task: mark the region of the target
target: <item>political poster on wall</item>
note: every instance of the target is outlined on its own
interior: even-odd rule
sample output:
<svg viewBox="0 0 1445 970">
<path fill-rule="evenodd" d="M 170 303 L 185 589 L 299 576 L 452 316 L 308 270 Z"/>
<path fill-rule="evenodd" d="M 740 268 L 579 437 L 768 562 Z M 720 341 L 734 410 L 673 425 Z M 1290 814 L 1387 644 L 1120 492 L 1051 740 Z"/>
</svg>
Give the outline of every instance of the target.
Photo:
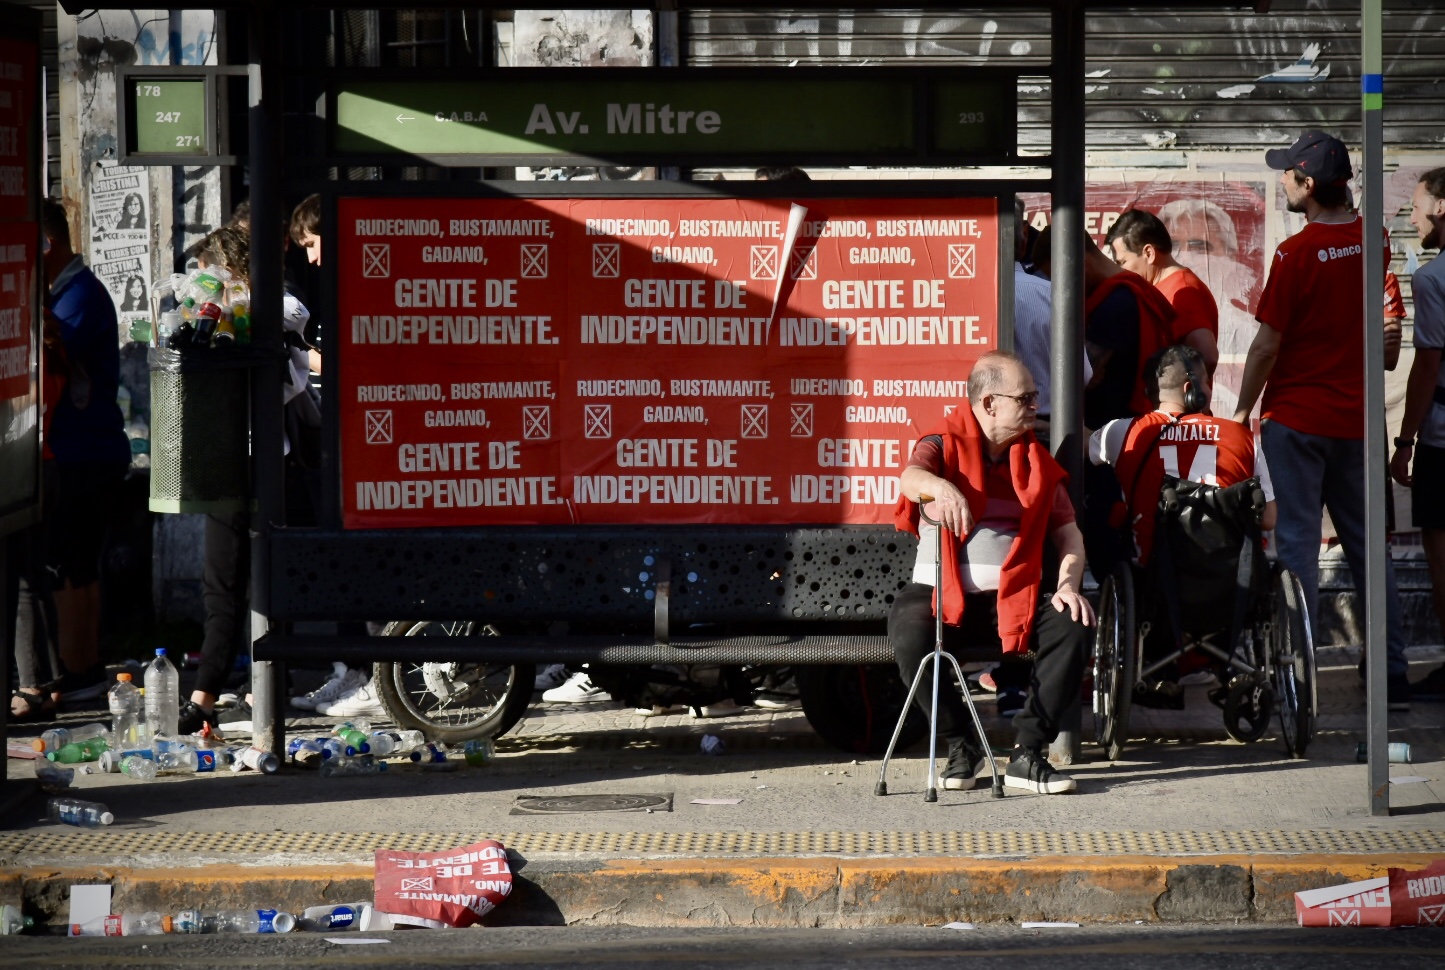
<svg viewBox="0 0 1445 970">
<path fill-rule="evenodd" d="M 890 523 L 901 471 L 915 442 L 964 400 L 971 363 L 998 344 L 997 202 L 991 199 L 649 200 L 488 200 L 342 199 L 338 211 L 340 378 L 344 522 L 349 528 L 554 523 Z"/>
<path fill-rule="evenodd" d="M 1135 181 L 1091 181 L 1086 185 L 1085 230 L 1102 249 L 1108 232 L 1120 213 L 1135 207 L 1156 214 L 1170 232 L 1176 259 L 1196 273 L 1209 288 L 1219 309 L 1219 365 L 1214 378 L 1214 411 L 1218 414 L 1232 414 L 1242 376 L 1244 360 L 1257 327 L 1253 314 L 1262 290 L 1270 252 L 1267 241 L 1266 181 L 1172 178 Z M 1045 194 L 1024 194 L 1027 222 L 1040 229 L 1049 223 L 1049 197 Z"/>
<path fill-rule="evenodd" d="M 150 250 L 149 176 L 147 168 L 120 166 L 108 160 L 102 162 L 91 184 L 90 205 L 91 240 L 89 265 L 94 273 L 107 287 L 116 303 L 122 333 L 127 333 L 136 320 L 150 320 L 151 263 Z"/>
</svg>

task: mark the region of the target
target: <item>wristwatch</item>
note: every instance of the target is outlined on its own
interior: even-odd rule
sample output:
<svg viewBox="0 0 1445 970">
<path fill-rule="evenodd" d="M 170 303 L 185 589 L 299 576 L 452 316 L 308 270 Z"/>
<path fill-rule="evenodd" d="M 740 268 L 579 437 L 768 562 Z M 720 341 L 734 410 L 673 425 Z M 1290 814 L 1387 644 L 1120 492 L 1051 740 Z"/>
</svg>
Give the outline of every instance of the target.
<svg viewBox="0 0 1445 970">
<path fill-rule="evenodd" d="M 1412 437 L 1394 437 L 1394 444 L 1396 448 L 1413 448 L 1416 440 Z"/>
</svg>

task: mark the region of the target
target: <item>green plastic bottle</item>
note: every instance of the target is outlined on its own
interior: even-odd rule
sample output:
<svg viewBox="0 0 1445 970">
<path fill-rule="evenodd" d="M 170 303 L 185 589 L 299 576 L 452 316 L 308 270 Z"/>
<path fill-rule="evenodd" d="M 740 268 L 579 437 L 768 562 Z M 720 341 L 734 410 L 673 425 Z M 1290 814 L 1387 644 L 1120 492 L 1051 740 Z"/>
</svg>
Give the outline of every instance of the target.
<svg viewBox="0 0 1445 970">
<path fill-rule="evenodd" d="M 104 738 L 93 738 L 83 741 L 70 743 L 47 755 L 48 759 L 58 763 L 69 764 L 98 761 L 100 757 L 108 748 L 108 744 Z"/>
</svg>

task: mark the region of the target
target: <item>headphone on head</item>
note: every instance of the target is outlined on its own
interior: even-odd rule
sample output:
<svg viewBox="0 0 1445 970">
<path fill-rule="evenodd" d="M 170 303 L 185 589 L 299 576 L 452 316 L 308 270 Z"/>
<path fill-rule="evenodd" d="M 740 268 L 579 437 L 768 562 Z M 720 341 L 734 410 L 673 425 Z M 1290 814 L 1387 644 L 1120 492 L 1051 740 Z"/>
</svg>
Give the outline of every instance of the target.
<svg viewBox="0 0 1445 970">
<path fill-rule="evenodd" d="M 1209 407 L 1209 399 L 1203 388 L 1203 380 L 1196 368 L 1196 362 L 1201 362 L 1198 353 L 1181 353 L 1188 376 L 1188 386 L 1183 395 L 1183 402 L 1186 413 L 1190 414 L 1201 413 Z"/>
</svg>

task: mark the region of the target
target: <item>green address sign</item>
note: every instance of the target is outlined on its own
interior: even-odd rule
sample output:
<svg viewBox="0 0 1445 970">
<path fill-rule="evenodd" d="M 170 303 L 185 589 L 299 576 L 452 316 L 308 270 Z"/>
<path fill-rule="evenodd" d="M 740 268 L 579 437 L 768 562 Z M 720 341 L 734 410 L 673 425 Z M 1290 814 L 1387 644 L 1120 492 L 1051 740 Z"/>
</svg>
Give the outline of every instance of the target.
<svg viewBox="0 0 1445 970">
<path fill-rule="evenodd" d="M 185 154 L 203 156 L 209 153 L 206 109 L 207 83 L 204 78 L 173 79 L 136 77 L 131 79 L 135 115 L 134 124 L 134 151 L 138 154 Z"/>
<path fill-rule="evenodd" d="M 697 160 L 722 158 L 808 160 L 916 160 L 931 156 L 1000 161 L 1011 159 L 1016 150 L 1016 78 L 999 74 L 932 85 L 925 75 L 878 71 L 831 77 L 820 71 L 751 71 L 748 76 L 699 77 L 704 71 L 632 79 L 589 72 L 551 70 L 543 77 L 503 71 L 478 81 L 395 82 L 345 81 L 335 88 L 333 148 L 347 155 L 478 156 L 503 164 L 580 159 Z M 922 112 L 919 106 L 936 101 L 936 109 Z"/>
</svg>

